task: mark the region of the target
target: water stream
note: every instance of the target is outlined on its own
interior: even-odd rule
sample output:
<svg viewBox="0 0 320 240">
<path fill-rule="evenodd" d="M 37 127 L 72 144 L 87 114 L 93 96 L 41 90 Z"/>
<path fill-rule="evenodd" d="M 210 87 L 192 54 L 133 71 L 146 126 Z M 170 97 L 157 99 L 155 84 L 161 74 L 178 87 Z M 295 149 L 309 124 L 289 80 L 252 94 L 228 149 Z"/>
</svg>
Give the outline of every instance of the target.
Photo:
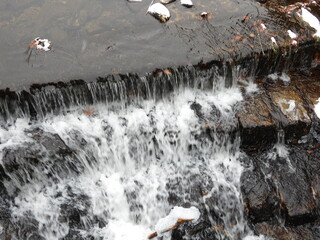
<svg viewBox="0 0 320 240">
<path fill-rule="evenodd" d="M 13 124 L 1 128 L 0 160 L 7 177 L 3 180 L 8 196 L 7 204 L 11 212 L 11 231 L 5 233 L 15 239 L 82 239 L 137 240 L 146 239 L 159 219 L 167 215 L 174 206 L 197 207 L 201 213 L 200 222 L 206 221 L 216 239 L 263 239 L 258 237 L 253 237 L 244 217 L 240 191 L 240 176 L 243 169 L 240 162 L 241 155 L 235 115 L 242 101 L 242 94 L 239 88 L 234 86 L 226 88 L 223 80 L 212 88 L 207 90 L 187 87 L 180 87 L 162 99 L 137 100 L 128 105 L 123 101 L 96 104 L 91 107 L 90 114 L 84 114 L 81 106 L 59 115 L 48 115 L 39 120 L 31 121 L 28 117 L 16 119 Z M 198 233 L 189 239 L 204 239 L 202 233 Z M 171 239 L 170 232 L 165 234 L 164 239 Z"/>
</svg>

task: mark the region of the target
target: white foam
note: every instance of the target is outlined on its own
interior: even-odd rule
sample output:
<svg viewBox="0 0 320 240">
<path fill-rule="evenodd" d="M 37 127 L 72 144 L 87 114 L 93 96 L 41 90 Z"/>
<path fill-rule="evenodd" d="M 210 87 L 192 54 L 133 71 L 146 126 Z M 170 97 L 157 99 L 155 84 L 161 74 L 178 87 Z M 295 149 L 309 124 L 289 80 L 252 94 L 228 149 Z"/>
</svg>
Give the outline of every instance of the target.
<svg viewBox="0 0 320 240">
<path fill-rule="evenodd" d="M 175 93 L 172 97 L 156 102 L 152 100 L 142 102 L 137 106 L 131 105 L 124 109 L 110 110 L 104 105 L 95 105 L 95 116 L 87 116 L 76 110 L 65 115 L 47 117 L 44 121 L 29 125 L 27 119 L 19 119 L 7 130 L 0 128 L 1 139 L 0 148 L 17 146 L 26 141 L 35 141 L 24 132 L 38 126 L 45 131 L 59 135 L 68 146 L 74 149 L 83 166 L 79 174 L 69 173 L 63 178 L 57 177 L 54 182 L 47 178 L 45 174 L 40 172 L 38 176 L 19 188 L 12 214 L 18 217 L 28 214 L 39 221 L 39 234 L 48 240 L 62 238 L 69 232 L 68 223 L 59 221 L 61 205 L 70 198 L 67 190 L 71 187 L 73 194 L 85 194 L 90 202 L 90 206 L 83 205 L 80 200 L 76 204 L 76 208 L 86 208 L 87 216 L 80 220 L 86 225 L 94 217 L 98 217 L 109 224 L 102 228 L 95 226 L 86 234 L 91 234 L 97 239 L 101 238 L 116 240 L 128 239 L 139 240 L 144 239 L 150 234 L 158 219 L 173 208 L 168 201 L 168 183 L 179 178 L 179 186 L 188 186 L 191 176 L 207 176 L 214 184 L 208 191 L 207 197 L 213 196 L 218 199 L 216 212 L 221 212 L 223 222 L 229 223 L 236 215 L 238 223 L 227 225 L 225 230 L 231 234 L 246 231 L 246 225 L 242 210 L 242 204 L 240 196 L 240 179 L 242 168 L 238 158 L 240 153 L 232 148 L 238 149 L 236 143 L 231 144 L 227 135 L 223 136 L 213 133 L 214 142 L 206 142 L 192 155 L 188 149 L 190 145 L 199 145 L 196 135 L 201 133 L 202 121 L 189 106 L 195 101 L 200 103 L 205 120 L 214 125 L 216 120 L 212 112 L 216 108 L 221 111 L 220 128 L 228 127 L 235 118 L 234 106 L 243 99 L 240 89 L 230 88 L 219 91 L 185 90 Z M 86 143 L 86 147 L 80 147 L 70 132 L 75 130 Z M 177 190 L 176 194 L 182 197 L 186 197 L 185 193 Z"/>
<path fill-rule="evenodd" d="M 175 206 L 166 217 L 160 219 L 155 226 L 155 231 L 159 234 L 164 232 L 173 227 L 178 221 L 178 219 L 191 220 L 194 222 L 198 220 L 200 216 L 200 211 L 195 207 L 186 208 Z"/>
<path fill-rule="evenodd" d="M 285 82 L 290 82 L 291 80 L 289 76 L 285 73 L 282 73 L 280 76 L 280 80 L 284 81 Z"/>
<path fill-rule="evenodd" d="M 259 91 L 258 85 L 255 83 L 251 81 L 250 81 L 248 85 L 247 85 L 245 89 L 247 94 L 249 94 Z"/>
<path fill-rule="evenodd" d="M 315 103 L 314 110 L 318 118 L 320 118 L 320 98 L 318 98 L 317 103 L 316 105 Z"/>
<path fill-rule="evenodd" d="M 99 235 L 102 235 L 104 240 L 129 240 L 127 239 L 134 240 L 140 240 L 147 239 L 147 236 L 150 234 L 151 230 L 146 228 L 143 226 L 132 223 L 127 221 L 119 220 L 110 220 L 107 226 L 101 230 L 100 229 Z"/>
<path fill-rule="evenodd" d="M 267 77 L 273 80 L 274 81 L 278 80 L 282 80 L 284 82 L 289 82 L 291 81 L 290 77 L 285 73 L 283 71 L 280 76 L 278 73 L 273 73 L 268 75 Z"/>
</svg>

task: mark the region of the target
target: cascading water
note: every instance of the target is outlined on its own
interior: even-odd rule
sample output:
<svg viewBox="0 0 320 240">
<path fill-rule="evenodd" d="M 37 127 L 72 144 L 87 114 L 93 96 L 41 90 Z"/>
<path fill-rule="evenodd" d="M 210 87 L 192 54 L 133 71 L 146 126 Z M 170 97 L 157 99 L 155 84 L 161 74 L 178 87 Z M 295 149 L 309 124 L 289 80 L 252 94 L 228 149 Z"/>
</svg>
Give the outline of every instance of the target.
<svg viewBox="0 0 320 240">
<path fill-rule="evenodd" d="M 10 221 L 2 224 L 2 236 L 9 236 L 13 239 L 82 239 L 137 240 L 146 239 L 159 219 L 167 215 L 174 206 L 197 207 L 201 213 L 201 218 L 193 225 L 208 224 L 202 231 L 184 234 L 187 239 L 231 239 L 258 239 L 253 238 L 244 218 L 240 193 L 241 157 L 235 114 L 242 99 L 241 90 L 236 87 L 225 88 L 217 85 L 213 90 L 201 90 L 181 87 L 161 100 L 142 100 L 125 107 L 122 101 L 108 104 L 97 104 L 92 107 L 94 114 L 87 116 L 80 111 L 74 110 L 64 115 L 48 116 L 31 124 L 27 118 L 18 118 L 13 125 L 1 128 L 1 163 L 5 177 L 2 182 L 7 196 L 5 200 L 11 215 Z M 172 232 L 164 234 L 165 239 L 170 239 Z"/>
</svg>

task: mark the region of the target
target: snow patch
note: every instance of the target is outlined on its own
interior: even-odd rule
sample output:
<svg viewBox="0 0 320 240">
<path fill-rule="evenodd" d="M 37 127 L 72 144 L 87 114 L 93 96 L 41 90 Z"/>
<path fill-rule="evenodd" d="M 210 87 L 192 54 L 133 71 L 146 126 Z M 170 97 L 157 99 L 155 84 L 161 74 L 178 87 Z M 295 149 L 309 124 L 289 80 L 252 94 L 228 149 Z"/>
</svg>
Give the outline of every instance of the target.
<svg viewBox="0 0 320 240">
<path fill-rule="evenodd" d="M 293 39 L 297 38 L 297 34 L 290 30 L 287 31 L 291 39 Z"/>
<path fill-rule="evenodd" d="M 198 220 L 200 216 L 200 211 L 195 207 L 186 208 L 175 206 L 170 212 L 168 216 L 165 217 L 160 219 L 155 226 L 155 230 L 158 234 L 164 232 L 172 227 L 177 223 L 178 219 L 193 219 L 192 223 Z"/>
<path fill-rule="evenodd" d="M 303 21 L 304 21 L 310 25 L 310 26 L 316 30 L 315 36 L 320 38 L 320 23 L 318 19 L 311 13 L 306 9 L 302 7 L 301 9 L 302 11 L 301 16 Z"/>
<path fill-rule="evenodd" d="M 315 103 L 314 110 L 318 118 L 320 118 L 320 98 L 318 98 L 317 103 L 316 105 Z"/>
</svg>

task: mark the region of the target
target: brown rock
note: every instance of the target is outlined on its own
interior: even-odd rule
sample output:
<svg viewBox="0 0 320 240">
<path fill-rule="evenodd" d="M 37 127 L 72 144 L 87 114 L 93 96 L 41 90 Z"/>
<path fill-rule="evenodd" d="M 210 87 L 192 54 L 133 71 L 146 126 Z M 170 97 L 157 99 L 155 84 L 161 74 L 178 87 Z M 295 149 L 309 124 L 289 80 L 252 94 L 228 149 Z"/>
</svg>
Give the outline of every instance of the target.
<svg viewBox="0 0 320 240">
<path fill-rule="evenodd" d="M 274 104 L 279 107 L 282 112 L 287 118 L 290 122 L 290 124 L 295 124 L 299 121 L 307 123 L 310 123 L 311 121 L 308 115 L 307 111 L 304 107 L 304 103 L 297 92 L 291 87 L 284 87 L 279 89 L 279 88 L 269 92 L 271 98 Z"/>
<path fill-rule="evenodd" d="M 268 97 L 264 93 L 260 93 L 253 96 L 248 97 L 246 100 L 242 110 L 237 114 L 241 128 L 241 147 L 244 148 L 253 147 L 255 148 L 262 145 L 268 145 L 276 142 L 277 138 L 277 122 L 273 118 L 270 111 L 270 103 Z"/>
<path fill-rule="evenodd" d="M 256 233 L 266 235 L 272 237 L 276 239 L 287 240 L 296 240 L 300 239 L 307 240 L 314 240 L 318 239 L 313 233 L 311 229 L 305 226 L 299 226 L 294 228 L 281 226 L 280 224 L 274 224 L 274 225 L 265 222 L 255 225 L 255 229 Z"/>
</svg>

